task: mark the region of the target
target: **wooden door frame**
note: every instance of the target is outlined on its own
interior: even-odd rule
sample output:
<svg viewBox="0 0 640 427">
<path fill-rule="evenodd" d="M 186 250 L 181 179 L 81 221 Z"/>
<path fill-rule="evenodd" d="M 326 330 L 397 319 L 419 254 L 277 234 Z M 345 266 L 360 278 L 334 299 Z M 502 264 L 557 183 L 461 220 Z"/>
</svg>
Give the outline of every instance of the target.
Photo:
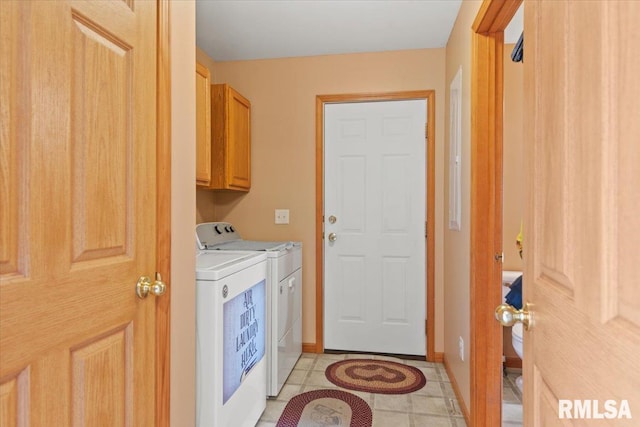
<svg viewBox="0 0 640 427">
<path fill-rule="evenodd" d="M 324 294 L 323 271 L 324 265 L 323 242 L 324 186 L 323 174 L 324 170 L 324 105 L 328 103 L 342 103 L 380 101 L 390 101 L 424 99 L 427 104 L 427 148 L 426 177 L 427 201 L 426 214 L 427 226 L 426 269 L 426 304 L 427 316 L 426 323 L 427 345 L 427 361 L 436 361 L 435 344 L 435 300 L 434 280 L 435 256 L 435 105 L 435 90 L 415 91 L 354 94 L 320 95 L 316 96 L 316 237 L 316 334 L 315 353 L 324 353 Z"/>
<path fill-rule="evenodd" d="M 470 360 L 471 410 L 471 426 L 488 426 L 501 425 L 502 387 L 502 355 L 503 349 L 502 328 L 494 317 L 494 307 L 501 303 L 502 293 L 500 285 L 502 266 L 493 256 L 502 251 L 502 148 L 503 122 L 503 60 L 504 32 L 523 0 L 484 0 L 472 26 L 471 115 L 471 212 L 470 321 L 471 355 Z"/>
<path fill-rule="evenodd" d="M 156 371 L 155 378 L 155 425 L 159 427 L 170 427 L 170 370 L 171 366 L 170 355 L 171 350 L 170 346 L 171 280 L 171 106 L 170 43 L 170 0 L 158 0 L 157 23 L 157 58 L 156 83 L 157 87 L 156 110 L 157 117 L 156 124 L 156 223 L 156 271 L 161 273 L 164 279 L 168 283 L 167 292 L 160 298 L 156 298 L 155 331 L 156 335 L 155 360 Z"/>
</svg>

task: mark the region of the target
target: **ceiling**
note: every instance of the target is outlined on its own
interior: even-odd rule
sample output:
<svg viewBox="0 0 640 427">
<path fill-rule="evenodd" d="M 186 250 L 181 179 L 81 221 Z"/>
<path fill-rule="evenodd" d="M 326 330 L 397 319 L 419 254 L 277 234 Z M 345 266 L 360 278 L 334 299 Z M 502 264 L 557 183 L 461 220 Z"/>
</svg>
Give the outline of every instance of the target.
<svg viewBox="0 0 640 427">
<path fill-rule="evenodd" d="M 222 0 L 196 0 L 196 45 L 216 61 L 242 60 L 397 50 L 445 47 L 461 5 L 461 0 Z"/>
</svg>

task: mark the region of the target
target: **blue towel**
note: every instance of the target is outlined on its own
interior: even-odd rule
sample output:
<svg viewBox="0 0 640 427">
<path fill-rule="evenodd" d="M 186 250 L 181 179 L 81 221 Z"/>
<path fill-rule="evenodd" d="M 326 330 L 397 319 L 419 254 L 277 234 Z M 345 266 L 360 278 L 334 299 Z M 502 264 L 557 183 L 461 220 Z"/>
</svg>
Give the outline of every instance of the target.
<svg viewBox="0 0 640 427">
<path fill-rule="evenodd" d="M 506 303 L 518 309 L 522 309 L 522 274 L 510 285 L 510 290 L 505 297 Z"/>
</svg>

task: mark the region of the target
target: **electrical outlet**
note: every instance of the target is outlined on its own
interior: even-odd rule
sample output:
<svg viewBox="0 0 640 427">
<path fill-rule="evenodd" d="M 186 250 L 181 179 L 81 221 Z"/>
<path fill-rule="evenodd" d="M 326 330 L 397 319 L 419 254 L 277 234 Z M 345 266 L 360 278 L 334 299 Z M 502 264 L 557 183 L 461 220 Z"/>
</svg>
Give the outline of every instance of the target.
<svg viewBox="0 0 640 427">
<path fill-rule="evenodd" d="M 459 337 L 459 342 L 458 340 L 459 346 L 459 356 L 461 361 L 464 361 L 464 341 L 462 337 L 460 335 Z"/>
<path fill-rule="evenodd" d="M 275 212 L 275 224 L 289 224 L 289 210 L 287 209 L 276 209 Z"/>
</svg>

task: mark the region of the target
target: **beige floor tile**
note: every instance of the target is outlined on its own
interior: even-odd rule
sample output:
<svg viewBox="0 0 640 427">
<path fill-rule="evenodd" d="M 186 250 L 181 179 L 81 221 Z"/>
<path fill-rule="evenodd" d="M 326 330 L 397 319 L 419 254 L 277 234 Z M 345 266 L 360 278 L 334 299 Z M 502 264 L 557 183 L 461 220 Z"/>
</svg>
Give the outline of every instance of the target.
<svg viewBox="0 0 640 427">
<path fill-rule="evenodd" d="M 409 414 L 405 413 L 394 412 L 375 410 L 373 412 L 373 427 L 410 427 L 410 423 Z"/>
<path fill-rule="evenodd" d="M 373 409 L 377 410 L 396 411 L 408 413 L 411 412 L 411 402 L 408 395 L 405 394 L 401 395 L 396 395 L 374 394 L 373 399 L 374 404 Z"/>
<path fill-rule="evenodd" d="M 306 370 L 298 370 L 294 369 L 289 376 L 286 382 L 286 384 L 303 384 L 306 378 L 308 371 Z"/>
<path fill-rule="evenodd" d="M 287 402 L 278 401 L 274 400 L 268 400 L 266 408 L 261 417 L 260 421 L 277 423 L 277 422 L 285 407 Z"/>
<path fill-rule="evenodd" d="M 336 386 L 328 380 L 324 372 L 325 371 L 310 371 L 305 381 L 304 385 L 312 385 L 324 387 L 331 387 Z"/>
<path fill-rule="evenodd" d="M 404 360 L 404 364 L 415 367 L 422 368 L 431 367 L 429 368 L 437 367 L 438 364 L 433 362 L 429 362 L 421 360 Z"/>
<path fill-rule="evenodd" d="M 299 358 L 295 366 L 294 365 L 294 369 L 301 370 L 309 370 L 314 363 L 315 362 L 315 358 L 307 357 L 302 357 L 300 358 Z"/>
<path fill-rule="evenodd" d="M 503 421 L 512 422 L 518 422 L 522 423 L 523 417 L 523 408 L 521 404 L 503 403 L 502 408 L 502 417 Z"/>
<path fill-rule="evenodd" d="M 427 381 L 426 385 L 422 388 L 412 393 L 412 394 L 419 395 L 437 396 L 442 397 L 444 396 L 440 382 L 431 381 Z"/>
<path fill-rule="evenodd" d="M 276 427 L 277 423 L 276 422 L 272 422 L 260 421 L 256 424 L 256 427 Z"/>
<path fill-rule="evenodd" d="M 445 417 L 426 415 L 417 414 L 413 414 L 412 417 L 413 424 L 412 427 L 452 427 L 452 422 L 449 417 Z"/>
<path fill-rule="evenodd" d="M 436 367 L 419 367 L 418 369 L 424 374 L 428 382 L 431 381 L 440 381 L 440 375 Z"/>
<path fill-rule="evenodd" d="M 503 402 L 512 403 L 520 403 L 519 399 L 514 392 L 510 387 L 503 386 Z"/>
<path fill-rule="evenodd" d="M 411 395 L 411 400 L 413 411 L 413 413 L 420 414 L 425 414 L 440 415 L 449 416 L 449 409 L 446 402 L 445 398 L 440 397 L 436 397 L 416 395 Z"/>
<path fill-rule="evenodd" d="M 334 363 L 339 362 L 339 360 L 322 358 L 315 361 L 315 364 L 314 364 L 312 369 L 316 371 L 320 371 L 324 372 L 328 366 Z"/>
<path fill-rule="evenodd" d="M 302 386 L 298 384 L 291 384 L 285 383 L 277 397 L 271 399 L 288 402 L 292 398 L 298 394 L 299 394 Z"/>
<path fill-rule="evenodd" d="M 441 382 L 439 383 L 443 393 L 442 395 L 445 397 L 449 397 L 456 398 L 453 388 L 449 382 Z"/>
</svg>

